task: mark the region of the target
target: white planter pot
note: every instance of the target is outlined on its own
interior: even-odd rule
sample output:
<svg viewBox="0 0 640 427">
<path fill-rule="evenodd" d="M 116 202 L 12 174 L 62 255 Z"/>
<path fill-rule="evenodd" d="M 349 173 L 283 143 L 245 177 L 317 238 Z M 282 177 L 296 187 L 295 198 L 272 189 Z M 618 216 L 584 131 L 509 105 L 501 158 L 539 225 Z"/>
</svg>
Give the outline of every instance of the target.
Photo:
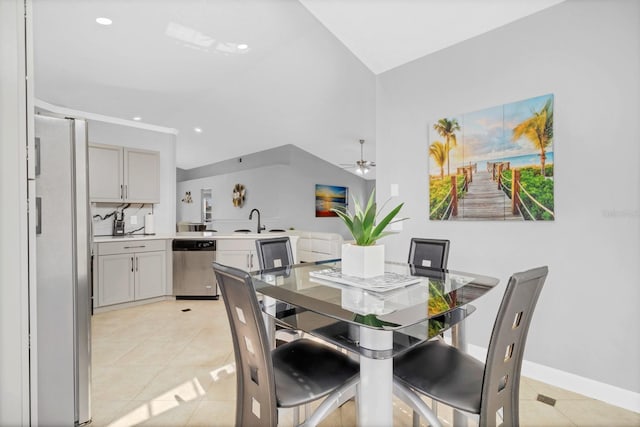
<svg viewBox="0 0 640 427">
<path fill-rule="evenodd" d="M 367 278 L 384 275 L 384 245 L 364 246 L 359 246 L 347 243 L 342 245 L 342 274 L 362 278 Z"/>
</svg>

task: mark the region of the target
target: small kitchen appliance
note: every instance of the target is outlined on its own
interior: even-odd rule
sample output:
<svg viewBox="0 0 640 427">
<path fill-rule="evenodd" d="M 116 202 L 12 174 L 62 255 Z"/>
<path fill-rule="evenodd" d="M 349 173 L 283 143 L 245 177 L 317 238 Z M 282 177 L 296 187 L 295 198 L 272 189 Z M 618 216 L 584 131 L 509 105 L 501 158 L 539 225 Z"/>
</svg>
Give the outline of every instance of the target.
<svg viewBox="0 0 640 427">
<path fill-rule="evenodd" d="M 121 212 L 119 217 L 117 211 L 114 217 L 112 236 L 124 236 L 125 232 L 124 212 Z"/>
</svg>

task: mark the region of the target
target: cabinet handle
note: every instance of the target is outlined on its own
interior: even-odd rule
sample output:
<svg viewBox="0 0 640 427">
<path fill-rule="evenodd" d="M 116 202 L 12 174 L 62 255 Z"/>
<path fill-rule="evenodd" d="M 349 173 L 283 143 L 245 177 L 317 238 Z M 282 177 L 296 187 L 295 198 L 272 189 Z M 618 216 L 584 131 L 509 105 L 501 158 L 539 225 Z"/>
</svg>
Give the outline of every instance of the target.
<svg viewBox="0 0 640 427">
<path fill-rule="evenodd" d="M 250 269 L 253 269 L 253 258 L 254 256 L 252 252 L 250 255 Z"/>
<path fill-rule="evenodd" d="M 35 204 L 36 229 L 36 234 L 38 235 L 42 234 L 42 198 L 40 197 L 36 197 Z"/>
<path fill-rule="evenodd" d="M 127 199 L 128 197 L 128 185 L 126 185 L 124 186 L 125 192 L 125 197 L 123 198 Z"/>
<path fill-rule="evenodd" d="M 137 271 L 139 271 L 139 258 L 137 257 L 135 257 L 136 266 L 135 269 Z"/>
<path fill-rule="evenodd" d="M 41 153 L 40 137 L 36 137 L 35 139 L 34 148 L 34 153 L 35 157 L 34 162 L 35 175 L 38 176 L 40 175 Z"/>
<path fill-rule="evenodd" d="M 134 272 L 134 258 L 132 255 L 131 260 L 131 272 Z"/>
<path fill-rule="evenodd" d="M 124 199 L 124 187 L 121 183 L 120 188 L 121 186 L 121 199 Z"/>
<path fill-rule="evenodd" d="M 137 246 L 126 246 L 122 247 L 125 249 L 138 248 L 144 248 L 147 246 L 145 245 L 141 245 Z"/>
</svg>

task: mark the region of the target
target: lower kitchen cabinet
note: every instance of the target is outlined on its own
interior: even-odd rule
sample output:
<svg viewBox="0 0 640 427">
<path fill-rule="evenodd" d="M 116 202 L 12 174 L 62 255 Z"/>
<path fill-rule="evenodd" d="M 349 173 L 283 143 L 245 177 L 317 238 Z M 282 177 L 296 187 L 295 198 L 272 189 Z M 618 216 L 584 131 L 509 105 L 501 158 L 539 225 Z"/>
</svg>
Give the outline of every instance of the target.
<svg viewBox="0 0 640 427">
<path fill-rule="evenodd" d="M 98 256 L 98 306 L 115 304 L 132 301 L 134 300 L 134 259 L 133 255 L 127 254 L 121 254 L 117 255 Z"/>
<path fill-rule="evenodd" d="M 97 302 L 94 306 L 99 307 L 158 297 L 166 295 L 166 253 L 165 242 L 161 240 L 148 241 L 114 242 L 101 243 L 97 245 Z"/>
<path fill-rule="evenodd" d="M 134 292 L 134 300 L 138 300 L 143 299 L 161 296 L 165 295 L 166 279 L 166 252 L 156 252 L 136 253 L 135 257 L 136 263 L 135 269 Z"/>
<path fill-rule="evenodd" d="M 221 264 L 237 268 L 246 271 L 250 271 L 259 269 L 259 262 L 258 262 L 254 239 L 221 239 L 217 241 L 216 256 L 216 261 Z"/>
</svg>

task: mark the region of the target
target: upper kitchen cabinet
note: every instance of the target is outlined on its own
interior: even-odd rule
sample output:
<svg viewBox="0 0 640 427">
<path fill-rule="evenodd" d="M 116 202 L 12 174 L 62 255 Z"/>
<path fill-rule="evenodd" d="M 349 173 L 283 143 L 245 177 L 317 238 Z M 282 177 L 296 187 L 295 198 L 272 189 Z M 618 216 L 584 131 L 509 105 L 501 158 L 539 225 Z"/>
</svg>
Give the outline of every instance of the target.
<svg viewBox="0 0 640 427">
<path fill-rule="evenodd" d="M 160 198 L 160 190 L 159 186 L 160 176 L 160 152 L 101 144 L 89 144 L 89 152 L 90 198 L 92 202 L 113 202 L 118 203 L 122 202 L 137 203 L 158 203 Z"/>
<path fill-rule="evenodd" d="M 159 203 L 160 199 L 160 156 L 159 152 L 138 149 L 124 148 L 124 173 L 125 201 L 130 202 L 155 203 Z"/>
<path fill-rule="evenodd" d="M 90 144 L 88 149 L 89 157 L 89 168 L 90 200 L 93 202 L 121 202 L 123 199 L 123 147 L 94 144 Z"/>
</svg>

